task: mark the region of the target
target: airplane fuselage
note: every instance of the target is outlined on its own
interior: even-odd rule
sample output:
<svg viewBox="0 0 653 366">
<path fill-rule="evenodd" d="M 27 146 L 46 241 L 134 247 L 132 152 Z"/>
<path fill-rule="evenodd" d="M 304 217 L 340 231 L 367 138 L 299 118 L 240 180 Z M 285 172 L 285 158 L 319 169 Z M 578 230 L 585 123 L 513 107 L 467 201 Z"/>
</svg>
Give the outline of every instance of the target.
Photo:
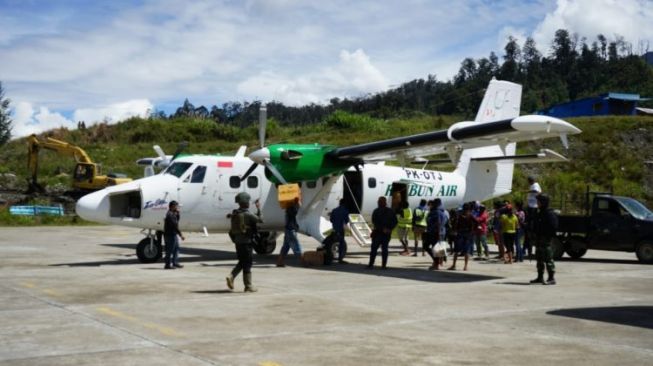
<svg viewBox="0 0 653 366">
<path fill-rule="evenodd" d="M 265 176 L 263 167 L 258 167 L 241 183 L 240 178 L 251 164 L 248 158 L 194 155 L 177 159 L 172 166 L 163 173 L 113 187 L 85 196 L 78 204 L 78 214 L 89 221 L 162 231 L 164 218 L 170 201 L 175 200 L 181 204 L 180 230 L 187 231 L 225 232 L 229 230 L 230 221 L 225 217 L 236 207 L 235 196 L 241 192 L 249 193 L 253 201 L 259 199 L 264 222 L 261 229 L 282 230 L 284 225 L 284 212 L 278 203 L 276 187 Z M 464 177 L 454 173 L 389 166 L 378 164 L 366 164 L 358 171 L 353 168 L 336 178 L 334 184 L 326 177 L 316 181 L 302 182 L 301 187 L 303 210 L 313 203 L 312 207 L 318 207 L 320 216 L 327 218 L 330 211 L 339 205 L 340 198 L 344 198 L 351 213 L 362 213 L 369 220 L 380 196 L 388 197 L 388 202 L 396 201 L 401 196 L 408 201 L 411 207 L 416 207 L 421 199 L 440 198 L 446 208 L 458 206 L 464 197 L 466 187 Z"/>
</svg>

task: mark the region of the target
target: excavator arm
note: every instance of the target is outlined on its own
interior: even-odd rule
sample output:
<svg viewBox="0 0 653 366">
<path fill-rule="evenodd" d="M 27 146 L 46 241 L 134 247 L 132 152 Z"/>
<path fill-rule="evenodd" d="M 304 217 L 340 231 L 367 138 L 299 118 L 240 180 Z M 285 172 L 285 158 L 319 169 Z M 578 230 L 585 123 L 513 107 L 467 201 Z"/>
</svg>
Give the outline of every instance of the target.
<svg viewBox="0 0 653 366">
<path fill-rule="evenodd" d="M 101 189 L 108 185 L 124 183 L 132 180 L 128 178 L 119 178 L 115 179 L 99 175 L 98 167 L 84 150 L 78 146 L 49 137 L 41 140 L 34 134 L 28 137 L 28 166 L 31 176 L 29 192 L 43 191 L 43 187 L 37 183 L 39 152 L 41 148 L 54 151 L 61 155 L 73 157 L 77 163 L 75 169 L 73 187 L 81 189 L 90 190 Z"/>
</svg>

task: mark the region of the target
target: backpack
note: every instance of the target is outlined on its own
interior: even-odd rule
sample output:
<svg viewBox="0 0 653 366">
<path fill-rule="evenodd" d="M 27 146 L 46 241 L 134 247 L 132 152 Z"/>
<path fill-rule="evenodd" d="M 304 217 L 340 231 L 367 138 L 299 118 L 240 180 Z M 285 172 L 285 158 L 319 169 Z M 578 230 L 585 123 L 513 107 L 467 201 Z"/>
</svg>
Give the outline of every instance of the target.
<svg viewBox="0 0 653 366">
<path fill-rule="evenodd" d="M 247 232 L 247 228 L 245 224 L 245 217 L 244 212 L 240 212 L 239 210 L 233 210 L 231 216 L 231 225 L 229 233 L 233 235 L 236 234 L 244 234 Z"/>
</svg>

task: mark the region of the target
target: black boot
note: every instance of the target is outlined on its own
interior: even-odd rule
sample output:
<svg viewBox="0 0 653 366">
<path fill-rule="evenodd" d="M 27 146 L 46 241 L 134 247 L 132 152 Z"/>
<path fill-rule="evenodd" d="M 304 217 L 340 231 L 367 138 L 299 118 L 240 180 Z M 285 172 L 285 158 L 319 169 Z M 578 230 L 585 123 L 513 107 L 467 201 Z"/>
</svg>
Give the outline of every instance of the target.
<svg viewBox="0 0 653 366">
<path fill-rule="evenodd" d="M 257 288 L 253 286 L 252 281 L 252 274 L 250 273 L 245 273 L 243 277 L 245 286 L 244 292 L 257 292 L 258 290 Z"/>
<path fill-rule="evenodd" d="M 537 278 L 530 281 L 530 284 L 535 284 L 539 283 L 542 284 L 546 284 L 543 277 L 543 273 L 538 272 L 538 276 Z"/>
<path fill-rule="evenodd" d="M 555 285 L 556 283 L 555 279 L 554 278 L 554 273 L 556 272 L 551 272 L 548 274 L 548 278 L 545 284 L 548 285 Z"/>
</svg>

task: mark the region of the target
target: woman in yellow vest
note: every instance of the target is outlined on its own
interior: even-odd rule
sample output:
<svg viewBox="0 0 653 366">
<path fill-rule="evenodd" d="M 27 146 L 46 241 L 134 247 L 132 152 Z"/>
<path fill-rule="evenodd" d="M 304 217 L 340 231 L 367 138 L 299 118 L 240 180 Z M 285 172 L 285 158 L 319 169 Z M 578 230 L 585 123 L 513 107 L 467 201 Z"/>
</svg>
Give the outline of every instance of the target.
<svg viewBox="0 0 653 366">
<path fill-rule="evenodd" d="M 399 239 L 401 243 L 405 250 L 399 254 L 405 256 L 411 255 L 409 247 L 408 234 L 412 228 L 412 212 L 407 201 L 401 201 L 400 207 L 397 211 L 398 226 L 398 233 Z"/>
<path fill-rule="evenodd" d="M 500 217 L 504 245 L 506 249 L 507 259 L 503 258 L 506 264 L 511 264 L 513 261 L 513 255 L 514 251 L 516 234 L 518 226 L 518 217 L 513 213 L 512 204 L 507 204 L 504 209 L 505 214 L 504 212 Z"/>
</svg>

